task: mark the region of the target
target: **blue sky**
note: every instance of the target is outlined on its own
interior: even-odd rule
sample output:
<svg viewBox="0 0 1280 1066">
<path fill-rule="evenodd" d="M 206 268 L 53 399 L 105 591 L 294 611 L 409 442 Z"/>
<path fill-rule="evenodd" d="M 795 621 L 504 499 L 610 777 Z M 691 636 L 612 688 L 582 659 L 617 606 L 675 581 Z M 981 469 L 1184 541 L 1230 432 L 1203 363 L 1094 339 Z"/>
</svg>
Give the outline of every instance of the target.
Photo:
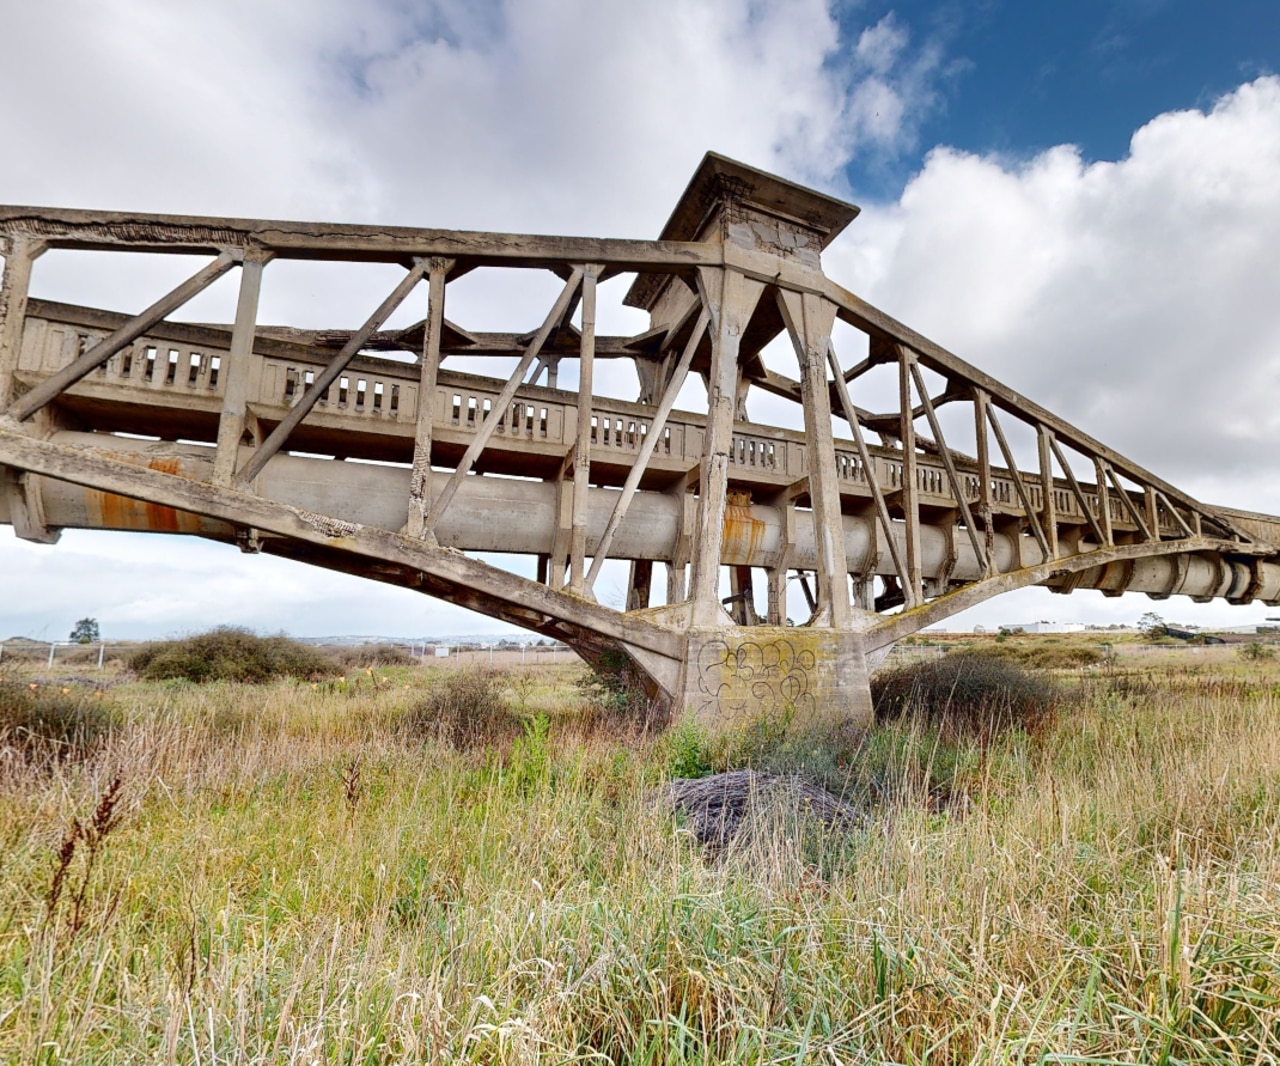
<svg viewBox="0 0 1280 1066">
<path fill-rule="evenodd" d="M 888 17 L 909 34 L 916 47 L 935 46 L 940 52 L 936 102 L 921 121 L 917 140 L 891 164 L 875 159 L 868 168 L 855 159 L 847 169 L 852 188 L 877 197 L 895 197 L 928 148 L 944 144 L 980 154 L 996 153 L 1021 160 L 1057 144 L 1076 144 L 1087 161 L 1123 159 L 1134 130 L 1161 112 L 1211 106 L 1214 100 L 1240 83 L 1276 71 L 1280 60 L 1280 4 L 1263 0 L 1237 0 L 1216 4 L 1193 0 L 982 0 L 940 2 L 870 0 L 846 6 L 839 17 L 852 36 L 857 27 Z"/>
<path fill-rule="evenodd" d="M 828 275 L 1176 485 L 1209 502 L 1280 513 L 1280 116 L 1280 3 L 1100 2 L 753 0 L 512 0 L 477 4 L 468 0 L 232 0 L 193 6 L 159 0 L 1 6 L 0 202 L 628 237 L 655 236 L 706 149 L 854 199 L 864 212 L 823 257 Z M 22 544 L 0 529 L 0 633 L 61 634 L 83 615 L 98 616 L 108 636 L 147 637 L 225 621 L 306 634 L 489 632 L 496 624 L 423 597 L 206 543 L 70 531 L 55 549 Z M 355 327 L 385 293 L 385 277 L 273 265 L 263 280 L 263 319 L 304 326 Z M 89 259 L 49 254 L 37 264 L 36 295 L 127 310 L 144 306 L 188 270 L 91 271 Z M 540 323 L 558 282 L 487 287 L 474 275 L 450 290 L 449 316 L 464 327 L 525 332 Z M 1035 589 L 970 612 L 967 621 L 990 624 L 1036 617 L 1132 622 L 1153 605 L 1144 597 L 1056 596 Z M 1175 600 L 1157 606 L 1172 619 L 1239 625 L 1277 611 Z M 645 328 L 608 285 L 601 288 L 601 330 L 622 333 Z M 228 320 L 235 293 L 225 288 L 184 311 L 197 321 Z"/>
</svg>

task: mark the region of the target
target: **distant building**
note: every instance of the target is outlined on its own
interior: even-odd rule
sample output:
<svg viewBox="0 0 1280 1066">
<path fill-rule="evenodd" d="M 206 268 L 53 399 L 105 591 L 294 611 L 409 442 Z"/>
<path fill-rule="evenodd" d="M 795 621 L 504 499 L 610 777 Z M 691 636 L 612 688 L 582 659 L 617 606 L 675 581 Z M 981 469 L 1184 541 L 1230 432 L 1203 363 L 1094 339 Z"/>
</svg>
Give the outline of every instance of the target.
<svg viewBox="0 0 1280 1066">
<path fill-rule="evenodd" d="M 1042 620 L 1037 622 L 1004 624 L 1001 628 L 1012 632 L 1022 632 L 1032 634 L 1055 633 L 1074 633 L 1083 632 L 1087 629 L 1084 623 L 1076 622 L 1054 622 Z"/>
</svg>

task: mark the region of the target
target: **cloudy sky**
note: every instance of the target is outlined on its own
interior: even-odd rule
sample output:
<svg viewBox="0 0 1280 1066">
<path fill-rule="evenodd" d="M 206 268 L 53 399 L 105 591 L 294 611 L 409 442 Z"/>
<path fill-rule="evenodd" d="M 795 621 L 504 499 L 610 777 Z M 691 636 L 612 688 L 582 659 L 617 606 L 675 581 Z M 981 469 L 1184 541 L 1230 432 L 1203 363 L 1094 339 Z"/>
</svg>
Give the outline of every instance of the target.
<svg viewBox="0 0 1280 1066">
<path fill-rule="evenodd" d="M 1214 5 L 1188 0 L 1094 0 L 1052 5 L 999 0 L 826 3 L 822 0 L 508 0 L 227 1 L 198 5 L 132 0 L 31 4 L 0 0 L 0 202 L 630 237 L 654 237 L 704 151 L 711 149 L 859 202 L 864 212 L 824 257 L 827 274 L 1176 484 L 1208 501 L 1280 514 L 1280 5 L 1261 0 Z M 423 597 L 205 543 L 70 531 L 54 549 L 22 543 L 0 529 L 0 632 L 61 638 L 81 615 L 97 616 L 107 637 L 156 636 L 228 621 L 301 634 L 495 632 L 496 624 Z M 356 326 L 390 284 L 377 270 L 356 278 L 280 263 L 266 274 L 262 319 L 320 326 Z M 1215 625 L 1260 621 L 1267 609 L 1028 591 L 970 612 L 971 623 L 1047 618 L 1126 622 L 1155 606 L 1169 617 Z M 91 270 L 87 256 L 40 260 L 34 293 L 136 311 L 189 264 Z M 554 296 L 555 280 L 510 291 L 460 284 L 449 317 L 477 328 L 533 329 Z M 641 329 L 616 286 L 602 289 L 603 329 Z M 198 320 L 229 316 L 234 285 L 214 291 L 183 313 Z"/>
</svg>

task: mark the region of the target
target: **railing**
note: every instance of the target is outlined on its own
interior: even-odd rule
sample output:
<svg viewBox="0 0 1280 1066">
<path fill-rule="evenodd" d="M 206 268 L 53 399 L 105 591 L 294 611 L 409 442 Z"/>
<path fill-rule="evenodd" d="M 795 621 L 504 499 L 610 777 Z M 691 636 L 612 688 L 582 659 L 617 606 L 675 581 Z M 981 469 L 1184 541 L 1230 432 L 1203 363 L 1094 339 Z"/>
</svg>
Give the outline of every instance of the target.
<svg viewBox="0 0 1280 1066">
<path fill-rule="evenodd" d="M 69 391 L 69 396 L 92 394 L 97 401 L 131 398 L 144 391 L 150 404 L 172 396 L 176 405 L 216 409 L 225 390 L 229 340 L 225 330 L 168 325 L 138 339 Z M 319 397 L 311 419 L 341 418 L 341 424 L 375 426 L 401 437 L 412 437 L 417 418 L 420 373 L 415 363 L 362 356 Z M 53 304 L 61 315 L 27 315 L 18 373 L 44 376 L 62 368 L 111 332 L 118 316 Z M 567 450 L 575 440 L 578 412 L 576 395 L 538 386 L 525 386 L 502 415 L 489 447 L 508 442 Z M 807 446 L 802 433 L 754 425 L 735 431 L 729 459 L 732 479 L 772 487 L 793 483 L 808 473 Z M 251 401 L 261 410 L 286 410 L 296 404 L 324 367 L 326 352 L 285 342 L 268 341 L 259 343 L 251 377 Z M 499 398 L 503 385 L 497 380 L 442 370 L 432 403 L 436 431 L 475 433 Z M 652 408 L 596 396 L 592 405 L 590 438 L 593 459 L 630 461 L 640 452 L 652 427 Z M 656 461 L 690 468 L 701 459 L 705 420 L 696 414 L 673 411 L 653 452 Z M 920 502 L 945 507 L 956 501 L 942 462 L 920 455 L 915 469 Z M 850 442 L 836 441 L 836 476 L 847 495 L 869 496 L 868 471 Z M 902 488 L 903 463 L 891 449 L 870 448 L 876 481 L 889 492 Z M 1013 478 L 1004 471 L 993 471 L 989 495 L 996 512 L 1017 515 L 1022 511 Z M 1074 492 L 1063 483 L 1054 487 L 1054 505 L 1060 523 L 1083 524 L 1087 519 Z M 980 497 L 981 477 L 962 460 L 956 465 L 969 502 Z M 1113 491 L 1108 498 L 1111 524 L 1118 529 L 1135 528 L 1127 509 Z M 1044 511 L 1043 489 L 1037 474 L 1023 474 L 1024 484 L 1033 510 Z M 1160 532 L 1177 536 L 1180 528 L 1161 508 Z M 1081 486 L 1096 515 L 1099 497 L 1091 485 Z M 1133 501 L 1141 514 L 1142 500 Z"/>
</svg>

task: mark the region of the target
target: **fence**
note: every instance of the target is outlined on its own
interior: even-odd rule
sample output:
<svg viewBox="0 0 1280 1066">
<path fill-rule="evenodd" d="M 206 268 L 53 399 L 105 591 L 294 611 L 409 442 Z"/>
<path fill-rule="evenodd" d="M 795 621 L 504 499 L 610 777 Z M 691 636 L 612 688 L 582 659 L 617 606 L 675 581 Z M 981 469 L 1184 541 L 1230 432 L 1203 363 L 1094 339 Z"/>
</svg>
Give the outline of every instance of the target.
<svg viewBox="0 0 1280 1066">
<path fill-rule="evenodd" d="M 410 651 L 425 665 L 452 666 L 472 665 L 499 667 L 558 665 L 580 662 L 579 656 L 564 644 L 546 645 L 531 644 L 483 645 L 467 644 L 412 645 Z"/>
<path fill-rule="evenodd" d="M 456 666 L 486 665 L 496 667 L 559 665 L 580 662 L 578 655 L 566 645 L 512 644 L 483 645 L 470 643 L 437 644 L 413 642 L 400 645 L 423 665 Z M 11 639 L 0 643 L 0 671 L 11 665 L 41 665 L 49 671 L 59 664 L 102 670 L 114 659 L 123 658 L 142 645 L 138 642 L 94 642 L 89 644 L 67 641 L 49 642 Z"/>
<path fill-rule="evenodd" d="M 12 641 L 0 642 L 0 669 L 8 663 L 29 663 L 43 660 L 47 669 L 52 669 L 59 658 L 59 649 L 67 649 L 62 654 L 63 661 L 70 658 L 75 665 L 82 666 L 90 665 L 99 670 L 104 669 L 107 658 L 107 649 L 110 645 L 106 642 L 85 643 L 65 641 L 50 642 Z M 127 645 L 114 645 L 123 649 Z"/>
</svg>

